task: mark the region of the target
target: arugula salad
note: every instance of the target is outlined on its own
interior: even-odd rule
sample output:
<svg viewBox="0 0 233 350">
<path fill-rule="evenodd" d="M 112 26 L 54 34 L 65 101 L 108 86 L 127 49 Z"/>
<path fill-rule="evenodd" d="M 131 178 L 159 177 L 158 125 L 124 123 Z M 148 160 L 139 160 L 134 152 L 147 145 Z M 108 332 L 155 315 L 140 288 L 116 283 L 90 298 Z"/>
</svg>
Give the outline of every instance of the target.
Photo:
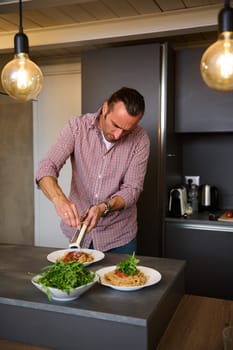
<svg viewBox="0 0 233 350">
<path fill-rule="evenodd" d="M 132 276 L 136 274 L 138 272 L 137 265 L 140 261 L 140 260 L 135 257 L 135 251 L 132 255 L 132 256 L 129 257 L 120 262 L 116 265 L 117 269 L 124 273 Z"/>
<path fill-rule="evenodd" d="M 63 262 L 58 260 L 52 265 L 47 266 L 43 269 L 39 276 L 36 282 L 43 286 L 46 290 L 46 294 L 50 300 L 51 296 L 48 287 L 56 288 L 66 292 L 69 294 L 71 290 L 81 286 L 89 283 L 93 281 L 95 277 L 95 274 L 86 268 L 85 268 L 83 264 L 78 261 Z"/>
</svg>

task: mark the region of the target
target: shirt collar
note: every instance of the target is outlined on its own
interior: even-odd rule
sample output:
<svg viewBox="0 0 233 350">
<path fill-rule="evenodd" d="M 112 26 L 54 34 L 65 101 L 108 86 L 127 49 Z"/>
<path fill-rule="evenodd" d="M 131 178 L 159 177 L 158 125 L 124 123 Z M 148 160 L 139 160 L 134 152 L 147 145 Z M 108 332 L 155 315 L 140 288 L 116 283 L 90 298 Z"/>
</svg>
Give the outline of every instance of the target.
<svg viewBox="0 0 233 350">
<path fill-rule="evenodd" d="M 102 110 L 102 106 L 97 110 L 98 111 L 92 114 L 92 118 L 91 118 L 89 127 L 92 128 L 99 128 L 98 123 L 98 118 L 100 117 Z"/>
</svg>

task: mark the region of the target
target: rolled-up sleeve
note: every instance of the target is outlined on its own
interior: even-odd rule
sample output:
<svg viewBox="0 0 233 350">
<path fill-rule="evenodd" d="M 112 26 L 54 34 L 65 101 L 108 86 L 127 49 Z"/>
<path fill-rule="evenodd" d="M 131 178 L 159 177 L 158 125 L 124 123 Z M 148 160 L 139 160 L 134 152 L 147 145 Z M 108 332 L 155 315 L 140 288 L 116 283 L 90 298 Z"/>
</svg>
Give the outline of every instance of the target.
<svg viewBox="0 0 233 350">
<path fill-rule="evenodd" d="M 61 131 L 59 136 L 55 143 L 51 146 L 45 157 L 39 162 L 38 168 L 36 172 L 36 183 L 38 184 L 41 178 L 46 176 L 50 176 L 58 178 L 61 169 L 74 150 L 74 133 L 71 121 L 69 121 L 66 125 Z"/>
</svg>

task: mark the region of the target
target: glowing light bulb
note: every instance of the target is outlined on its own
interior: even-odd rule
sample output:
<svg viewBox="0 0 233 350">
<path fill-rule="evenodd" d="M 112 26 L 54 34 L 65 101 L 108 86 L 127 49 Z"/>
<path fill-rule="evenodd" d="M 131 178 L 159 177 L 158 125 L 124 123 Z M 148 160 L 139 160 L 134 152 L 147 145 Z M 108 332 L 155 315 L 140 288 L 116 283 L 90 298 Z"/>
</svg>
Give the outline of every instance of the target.
<svg viewBox="0 0 233 350">
<path fill-rule="evenodd" d="M 219 33 L 218 40 L 208 48 L 204 53 L 201 59 L 200 65 L 200 69 L 202 77 L 205 83 L 211 88 L 222 91 L 228 91 L 233 90 L 233 10 L 230 6 L 230 0 L 224 0 L 224 8 L 219 12 L 218 17 L 218 21 Z"/>
<path fill-rule="evenodd" d="M 222 91 L 226 91 L 233 90 L 233 32 L 224 32 L 219 35 L 218 41 L 211 45 L 204 53 L 201 60 L 200 67 L 202 77 L 206 84 L 211 88 Z"/>
<path fill-rule="evenodd" d="M 36 97 L 39 93 L 42 87 L 43 81 L 43 76 L 41 71 L 39 67 L 33 62 L 29 58 L 28 53 L 19 53 L 14 55 L 14 59 L 7 63 L 3 69 L 1 75 L 1 79 L 4 90 L 13 98 L 22 101 L 28 101 Z"/>
<path fill-rule="evenodd" d="M 43 81 L 43 77 L 42 73 L 40 69 L 35 63 L 30 60 L 29 55 L 29 44 L 27 35 L 23 33 L 22 18 L 22 0 L 19 0 L 19 31 L 14 37 L 14 53 L 15 51 L 14 59 L 7 63 L 4 67 L 1 74 L 1 79 L 4 90 L 13 98 L 20 101 L 28 101 L 36 97 L 39 93 L 42 87 Z"/>
</svg>

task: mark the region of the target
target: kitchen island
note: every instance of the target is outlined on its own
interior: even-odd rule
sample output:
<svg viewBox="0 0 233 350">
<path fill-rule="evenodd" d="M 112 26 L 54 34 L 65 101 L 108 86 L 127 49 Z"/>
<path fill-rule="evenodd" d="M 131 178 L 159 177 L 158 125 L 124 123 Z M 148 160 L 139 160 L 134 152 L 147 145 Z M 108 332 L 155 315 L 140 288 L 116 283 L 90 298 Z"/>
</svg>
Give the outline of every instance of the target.
<svg viewBox="0 0 233 350">
<path fill-rule="evenodd" d="M 73 350 L 79 347 L 83 350 L 97 349 L 101 346 L 102 350 L 109 349 L 113 350 L 118 349 L 151 350 L 155 349 L 175 310 L 184 293 L 184 274 L 185 262 L 181 260 L 137 256 L 140 260 L 140 265 L 151 267 L 159 271 L 162 275 L 162 280 L 157 284 L 134 292 L 122 292 L 97 284 L 78 299 L 68 302 L 48 301 L 47 296 L 34 287 L 31 282 L 32 276 L 40 272 L 42 268 L 50 263 L 46 259 L 47 255 L 56 249 L 50 248 L 10 245 L 0 245 L 0 339 L 7 339 L 40 346 L 45 346 L 60 350 Z M 102 261 L 88 266 L 94 271 L 103 267 L 114 265 L 127 256 L 107 253 Z"/>
</svg>

